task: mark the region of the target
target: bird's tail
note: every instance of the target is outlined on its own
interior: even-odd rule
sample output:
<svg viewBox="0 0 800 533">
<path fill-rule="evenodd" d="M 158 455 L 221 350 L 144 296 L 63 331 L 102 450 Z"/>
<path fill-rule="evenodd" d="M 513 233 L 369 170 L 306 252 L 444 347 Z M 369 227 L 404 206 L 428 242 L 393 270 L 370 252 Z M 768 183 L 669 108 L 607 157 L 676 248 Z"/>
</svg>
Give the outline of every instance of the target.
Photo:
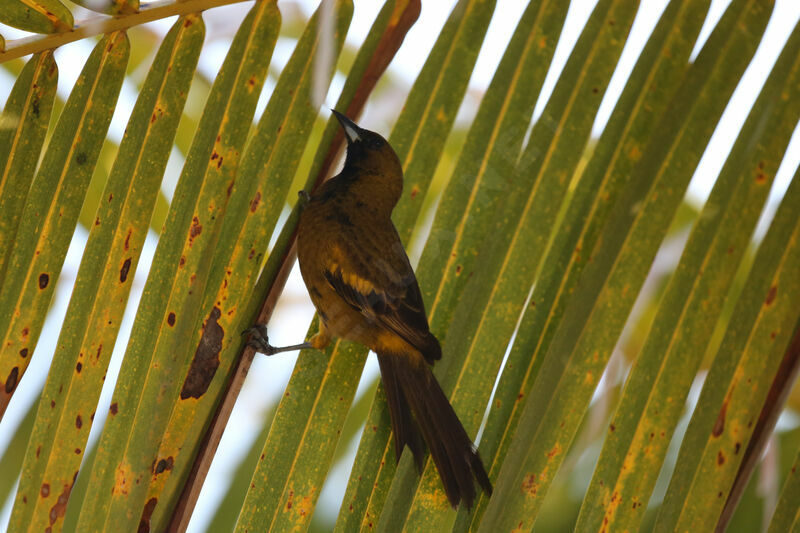
<svg viewBox="0 0 800 533">
<path fill-rule="evenodd" d="M 491 495 L 492 487 L 481 460 L 464 428 L 427 364 L 414 365 L 400 356 L 377 354 L 390 412 L 398 460 L 404 446 L 408 445 L 414 455 L 418 468 L 422 470 L 424 451 L 420 438 L 421 433 L 437 468 L 449 501 L 456 508 L 461 500 L 470 508 L 475 500 L 474 478 L 487 494 Z"/>
</svg>

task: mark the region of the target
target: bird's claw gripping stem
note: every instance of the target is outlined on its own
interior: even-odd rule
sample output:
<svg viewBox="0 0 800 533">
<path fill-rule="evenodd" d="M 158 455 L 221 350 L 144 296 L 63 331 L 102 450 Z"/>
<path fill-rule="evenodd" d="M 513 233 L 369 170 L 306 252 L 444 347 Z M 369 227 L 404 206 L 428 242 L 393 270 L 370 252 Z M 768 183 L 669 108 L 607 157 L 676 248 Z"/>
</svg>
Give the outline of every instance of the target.
<svg viewBox="0 0 800 533">
<path fill-rule="evenodd" d="M 249 335 L 246 344 L 259 352 L 269 356 L 277 353 L 276 348 L 269 344 L 266 324 L 257 324 L 242 332 L 242 335 Z"/>
<path fill-rule="evenodd" d="M 257 324 L 242 332 L 242 335 L 250 335 L 246 344 L 255 350 L 268 356 L 283 352 L 299 350 L 316 347 L 308 342 L 289 346 L 279 347 L 272 346 L 269 342 L 266 324 Z"/>
</svg>

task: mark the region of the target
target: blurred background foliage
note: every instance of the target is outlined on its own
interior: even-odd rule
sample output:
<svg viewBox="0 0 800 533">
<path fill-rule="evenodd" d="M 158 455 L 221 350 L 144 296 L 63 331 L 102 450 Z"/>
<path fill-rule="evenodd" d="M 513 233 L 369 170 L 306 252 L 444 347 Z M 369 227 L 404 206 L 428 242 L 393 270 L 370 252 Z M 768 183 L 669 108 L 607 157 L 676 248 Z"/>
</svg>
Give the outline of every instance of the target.
<svg viewBox="0 0 800 533">
<path fill-rule="evenodd" d="M 688 195 L 680 204 L 596 391 L 558 472 L 552 482 L 536 519 L 535 531 L 573 531 L 616 406 L 633 363 L 642 350 L 667 285 L 672 276 L 690 232 L 697 222 L 704 202 Z M 224 488 L 208 503 L 201 497 L 204 519 L 191 522 L 191 531 L 229 531 L 235 528 L 281 397 L 281 390 L 270 391 L 268 403 L 257 406 L 248 405 L 248 395 L 244 393 L 236 409 L 251 410 L 250 415 L 233 414 L 234 429 L 237 415 L 252 419 L 248 444 L 226 447 L 224 440 L 237 438 L 226 434 L 219 454 L 230 454 L 223 472 L 212 467 L 213 482 Z M 795 385 L 760 461 L 748 483 L 727 531 L 746 532 L 766 529 L 786 477 L 796 460 L 800 442 L 800 388 Z M 332 531 L 338 517 L 348 475 L 379 382 L 373 365 L 369 364 L 336 443 L 332 474 L 321 489 L 320 500 L 307 527 L 311 531 Z M 642 531 L 652 530 L 704 378 L 722 341 L 756 253 L 756 241 L 749 244 L 728 296 L 667 453 L 662 470 L 642 522 Z M 408 248 L 414 264 L 419 260 L 439 204 L 454 171 L 486 86 L 471 84 L 430 181 Z M 195 72 L 175 136 L 174 145 L 149 225 L 154 236 L 164 227 L 176 183 L 212 89 L 214 75 L 202 67 Z M 6 436 L 0 451 L 0 502 L 4 502 L 2 520 L 8 520 L 39 400 L 11 402 L 9 414 L 0 425 Z M 408 74 L 390 65 L 370 96 L 361 124 L 385 134 L 391 131 L 413 82 Z M 306 28 L 311 14 L 307 5 L 279 1 L 282 19 L 274 60 L 270 65 L 254 123 L 263 111 L 290 52 Z M 132 26 L 127 32 L 132 46 L 125 74 L 125 90 L 140 91 L 169 24 Z M 120 144 L 111 135 L 104 142 L 78 218 L 85 231 L 90 230 Z M 312 311 L 303 289 L 292 277 L 275 310 L 275 317 L 288 316 L 280 337 L 292 342 L 302 335 Z M 329 114 L 324 110 L 315 120 L 284 203 L 279 225 L 289 219 L 295 198 L 315 167 L 316 147 L 323 141 Z M 220 8 L 231 20 L 214 19 L 215 10 L 208 11 L 205 49 L 224 49 L 229 45 L 247 8 Z M 67 531 L 77 528 L 77 513 L 89 479 L 84 473 L 93 463 L 97 438 L 93 435 L 71 496 L 63 527 Z M 360 42 L 347 40 L 337 61 L 333 87 L 325 104 L 331 106 L 357 56 Z M 7 76 L 0 79 L 0 85 L 19 76 L 26 59 L 15 59 L 0 63 Z M 597 140 L 596 133 L 583 151 L 575 175 L 580 175 L 593 155 Z M 46 146 L 64 105 L 64 94 L 56 95 Z M 41 390 L 45 375 L 27 377 L 19 387 Z M 66 267 L 61 276 L 74 277 L 77 263 Z M 254 372 L 271 372 L 263 361 L 254 366 Z M 140 290 L 145 274 L 137 273 L 135 292 Z M 281 225 L 269 244 L 275 247 Z M 47 359 L 41 348 L 35 356 Z M 583 2 L 588 11 L 595 3 Z M 565 204 L 575 191 L 569 189 Z M 85 15 L 85 10 L 75 9 L 76 14 Z M 36 390 L 26 396 L 38 398 Z M 99 36 L 86 41 L 99 42 Z"/>
</svg>

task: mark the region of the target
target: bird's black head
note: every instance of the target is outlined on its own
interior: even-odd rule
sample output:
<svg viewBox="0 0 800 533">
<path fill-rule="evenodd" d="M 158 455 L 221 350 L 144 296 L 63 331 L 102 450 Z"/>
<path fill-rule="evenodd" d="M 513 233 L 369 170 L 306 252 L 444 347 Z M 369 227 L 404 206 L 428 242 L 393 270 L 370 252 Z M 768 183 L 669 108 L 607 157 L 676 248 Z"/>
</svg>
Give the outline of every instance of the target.
<svg viewBox="0 0 800 533">
<path fill-rule="evenodd" d="M 347 142 L 347 153 L 343 172 L 363 176 L 365 182 L 363 186 L 369 188 L 379 188 L 381 196 L 385 195 L 393 200 L 392 207 L 399 198 L 402 191 L 402 167 L 396 154 L 387 141 L 379 134 L 360 127 L 339 111 L 331 110 L 343 128 Z"/>
</svg>

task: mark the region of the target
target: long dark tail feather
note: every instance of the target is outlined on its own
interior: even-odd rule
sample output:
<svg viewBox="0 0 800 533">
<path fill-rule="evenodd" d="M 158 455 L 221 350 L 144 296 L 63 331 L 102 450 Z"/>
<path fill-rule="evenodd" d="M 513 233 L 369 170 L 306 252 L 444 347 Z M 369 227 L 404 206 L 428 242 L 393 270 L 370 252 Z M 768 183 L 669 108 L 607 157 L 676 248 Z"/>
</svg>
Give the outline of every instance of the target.
<svg viewBox="0 0 800 533">
<path fill-rule="evenodd" d="M 398 459 L 404 445 L 408 445 L 420 470 L 425 458 L 419 435 L 421 433 L 437 468 L 449 501 L 454 508 L 463 500 L 468 508 L 472 506 L 475 496 L 474 478 L 485 492 L 490 495 L 492 491 L 492 486 L 481 460 L 460 421 L 427 364 L 414 365 L 402 356 L 378 354 L 378 358 L 391 416 L 396 452 Z"/>
<path fill-rule="evenodd" d="M 393 356 L 384 356 L 379 354 L 378 359 L 385 391 L 389 408 L 396 455 L 396 459 L 398 462 L 403 449 L 407 445 L 413 453 L 418 472 L 422 472 L 424 456 L 424 445 L 417 425 L 412 418 L 411 413 L 393 367 Z"/>
</svg>

